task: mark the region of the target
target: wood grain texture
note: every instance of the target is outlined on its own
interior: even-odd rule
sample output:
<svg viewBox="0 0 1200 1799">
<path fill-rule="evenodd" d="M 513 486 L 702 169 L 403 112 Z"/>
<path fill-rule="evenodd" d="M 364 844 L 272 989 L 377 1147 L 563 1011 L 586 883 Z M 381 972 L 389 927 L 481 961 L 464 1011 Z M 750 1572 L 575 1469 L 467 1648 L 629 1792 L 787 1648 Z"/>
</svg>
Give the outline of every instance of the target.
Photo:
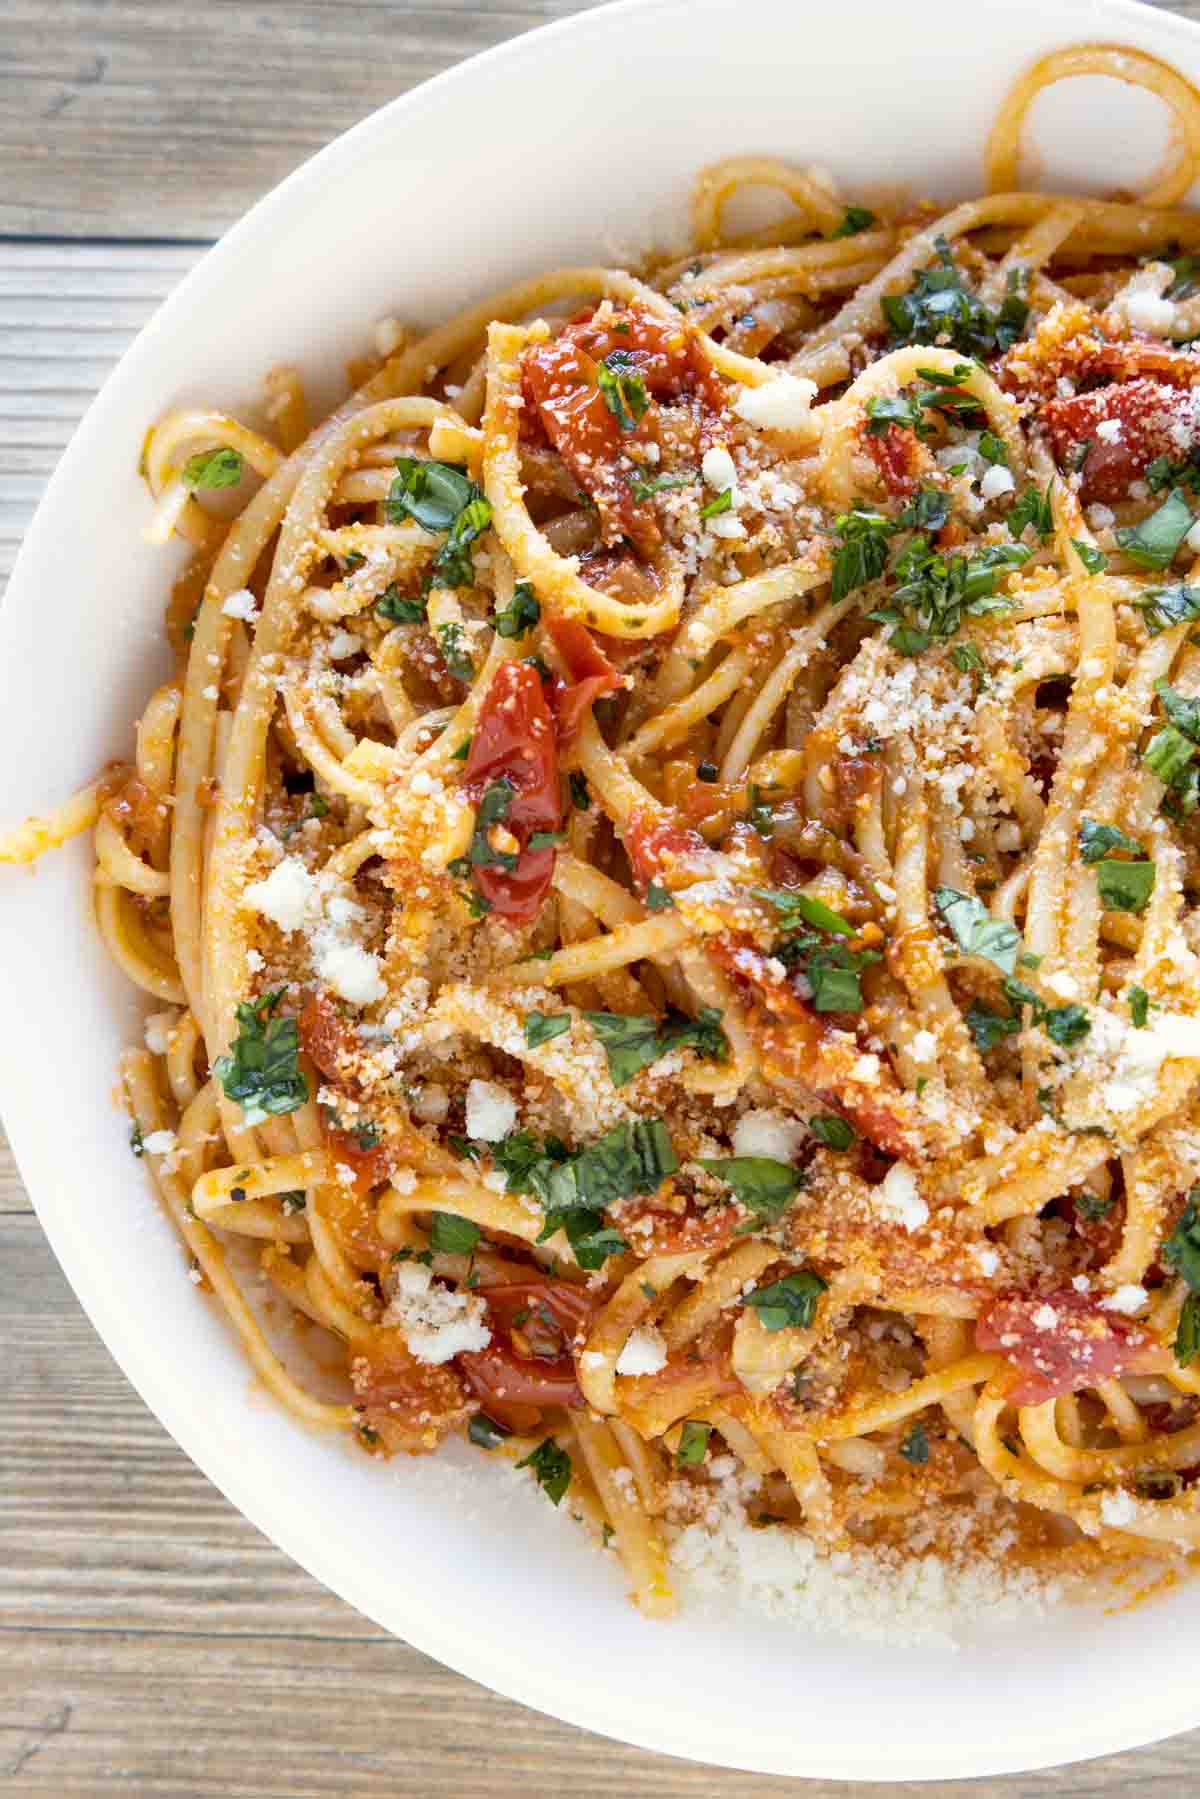
<svg viewBox="0 0 1200 1799">
<path fill-rule="evenodd" d="M 48 1249 L 2 1139 L 0 1143 L 0 1795 L 84 1799 L 121 1795 L 238 1799 L 513 1799 L 568 1790 L 579 1799 L 699 1799 L 718 1790 L 729 1799 L 937 1794 L 948 1799 L 1111 1799 L 1136 1789 L 1143 1799 L 1168 1799 L 1200 1789 L 1200 1732 L 1136 1754 L 1037 1775 L 929 1788 L 772 1780 L 724 1774 L 613 1745 L 505 1702 L 392 1639 L 321 1588 L 261 1537 L 190 1464 L 129 1388 L 79 1309 Z M 0 421 L 0 587 L 39 493 L 88 401 L 142 323 L 214 236 L 302 158 L 387 99 L 476 50 L 583 7 L 578 0 L 450 0 L 423 7 L 387 0 L 214 0 L 53 0 L 0 0 L 0 235 Z M 1200 18 L 1200 0 L 1185 0 L 1173 9 Z"/>
</svg>

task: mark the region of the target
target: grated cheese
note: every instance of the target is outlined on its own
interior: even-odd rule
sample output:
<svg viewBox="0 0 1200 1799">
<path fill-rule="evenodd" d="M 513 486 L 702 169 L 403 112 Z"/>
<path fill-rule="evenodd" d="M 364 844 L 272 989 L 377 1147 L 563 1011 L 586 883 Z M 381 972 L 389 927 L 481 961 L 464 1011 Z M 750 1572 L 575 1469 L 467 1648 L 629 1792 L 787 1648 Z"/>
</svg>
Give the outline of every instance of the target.
<svg viewBox="0 0 1200 1799">
<path fill-rule="evenodd" d="M 508 1136 L 516 1125 L 518 1112 L 516 1101 L 508 1091 L 496 1083 L 480 1079 L 473 1079 L 468 1086 L 466 1101 L 466 1131 L 470 1138 L 488 1142 L 497 1142 Z"/>
<path fill-rule="evenodd" d="M 402 1328 L 408 1348 L 418 1361 L 433 1365 L 445 1364 L 458 1354 L 486 1349 L 491 1340 L 484 1301 L 478 1296 L 435 1284 L 429 1267 L 411 1261 L 395 1267 L 395 1295 L 384 1315 L 384 1322 Z"/>
</svg>

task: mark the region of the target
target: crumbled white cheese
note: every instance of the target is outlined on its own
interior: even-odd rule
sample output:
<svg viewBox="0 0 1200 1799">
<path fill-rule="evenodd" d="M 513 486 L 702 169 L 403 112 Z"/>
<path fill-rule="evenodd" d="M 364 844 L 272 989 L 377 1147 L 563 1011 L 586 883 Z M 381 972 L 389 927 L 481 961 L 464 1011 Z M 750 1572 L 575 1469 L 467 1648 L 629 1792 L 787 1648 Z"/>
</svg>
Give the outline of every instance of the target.
<svg viewBox="0 0 1200 1799">
<path fill-rule="evenodd" d="M 719 538 L 733 539 L 745 537 L 747 533 L 744 524 L 731 510 L 705 520 L 705 525 L 708 532 Z"/>
<path fill-rule="evenodd" d="M 493 1082 L 472 1078 L 467 1090 L 466 1107 L 466 1132 L 469 1138 L 487 1142 L 497 1142 L 509 1135 L 517 1122 L 517 1103 L 508 1090 Z"/>
<path fill-rule="evenodd" d="M 1100 441 L 1107 443 L 1114 443 L 1119 442 L 1123 434 L 1123 427 L 1120 420 L 1116 418 L 1101 420 L 1096 427 L 1096 434 Z"/>
<path fill-rule="evenodd" d="M 717 445 L 709 449 L 704 456 L 701 467 L 704 480 L 710 487 L 719 492 L 727 489 L 736 490 L 737 482 L 737 468 L 729 451 L 724 445 Z"/>
<path fill-rule="evenodd" d="M 993 464 L 987 468 L 979 484 L 980 495 L 986 501 L 990 501 L 1014 490 L 1015 484 L 1011 471 L 1001 464 Z"/>
<path fill-rule="evenodd" d="M 1058 1323 L 1058 1314 L 1050 1304 L 1044 1303 L 1032 1314 L 1031 1321 L 1034 1327 L 1041 1331 L 1052 1331 Z"/>
<path fill-rule="evenodd" d="M 786 1163 L 791 1162 L 799 1151 L 806 1136 L 806 1130 L 802 1123 L 780 1111 L 769 1109 L 755 1109 L 745 1112 L 734 1126 L 732 1139 L 733 1155 L 740 1157 L 763 1157 Z"/>
<path fill-rule="evenodd" d="M 356 634 L 343 629 L 335 632 L 329 641 L 328 648 L 331 659 L 336 661 L 346 659 L 358 653 L 362 647 L 362 638 Z"/>
<path fill-rule="evenodd" d="M 169 1156 L 176 1149 L 177 1141 L 175 1133 L 168 1129 L 161 1129 L 143 1137 L 142 1142 L 144 1149 L 152 1154 L 160 1156 Z"/>
<path fill-rule="evenodd" d="M 249 885 L 244 892 L 244 904 L 267 918 L 285 933 L 300 930 L 318 915 L 320 907 L 317 881 L 297 857 L 285 857 L 264 879 Z"/>
<path fill-rule="evenodd" d="M 373 338 L 377 353 L 384 358 L 391 357 L 403 341 L 404 333 L 402 325 L 395 317 L 389 315 L 377 321 L 373 329 Z"/>
<path fill-rule="evenodd" d="M 1100 1302 L 1103 1309 L 1131 1315 L 1137 1312 L 1146 1304 L 1148 1296 L 1145 1288 L 1140 1285 L 1131 1283 L 1120 1286 Z"/>
<path fill-rule="evenodd" d="M 394 1271 L 395 1293 L 384 1315 L 384 1323 L 400 1326 L 409 1349 L 418 1361 L 433 1365 L 445 1364 L 458 1354 L 486 1349 L 492 1338 L 486 1319 L 486 1307 L 482 1298 L 435 1283 L 429 1267 L 411 1261 L 396 1266 Z"/>
<path fill-rule="evenodd" d="M 1103 1493 L 1100 1503 L 1100 1513 L 1102 1521 L 1113 1528 L 1122 1528 L 1134 1522 L 1137 1510 L 1133 1497 L 1122 1489 Z"/>
<path fill-rule="evenodd" d="M 898 1223 L 910 1233 L 918 1229 L 927 1222 L 929 1215 L 928 1205 L 920 1195 L 914 1169 L 902 1162 L 897 1162 L 889 1170 L 883 1182 L 873 1189 L 873 1202 L 877 1211 L 890 1222 Z"/>
<path fill-rule="evenodd" d="M 994 1248 L 980 1248 L 976 1254 L 977 1263 L 982 1273 L 988 1277 L 992 1277 L 999 1269 L 999 1254 Z"/>
<path fill-rule="evenodd" d="M 1115 522 L 1116 516 L 1112 509 L 1101 503 L 1094 503 L 1087 508 L 1087 520 L 1093 530 L 1098 531 L 1111 527 Z"/>
<path fill-rule="evenodd" d="M 226 616 L 252 623 L 259 615 L 259 609 L 253 593 L 246 587 L 230 593 L 222 604 L 222 613 Z"/>
<path fill-rule="evenodd" d="M 1075 978 L 1065 971 L 1059 970 L 1043 975 L 1043 983 L 1055 996 L 1065 1000 L 1076 1000 L 1079 996 L 1079 987 Z"/>
<path fill-rule="evenodd" d="M 665 1366 L 668 1358 L 665 1340 L 657 1329 L 643 1326 L 635 1328 L 626 1340 L 616 1363 L 616 1371 L 619 1375 L 630 1376 L 656 1374 Z"/>
<path fill-rule="evenodd" d="M 997 850 L 1004 853 L 1012 853 L 1020 850 L 1022 842 L 1021 829 L 1015 821 L 1005 820 L 998 825 L 994 832 L 994 842 Z"/>
<path fill-rule="evenodd" d="M 155 1013 L 146 1019 L 144 1031 L 145 1046 L 152 1054 L 166 1055 L 176 1019 L 175 1013 Z"/>
<path fill-rule="evenodd" d="M 316 945 L 315 965 L 320 978 L 342 998 L 354 1005 L 367 1005 L 383 997 L 387 988 L 380 975 L 377 958 L 362 946 L 339 937 L 323 935 Z"/>
<path fill-rule="evenodd" d="M 220 696 L 220 691 L 218 686 L 214 683 L 209 683 L 202 691 L 202 696 L 205 700 L 214 702 L 218 700 Z"/>
<path fill-rule="evenodd" d="M 733 404 L 733 411 L 740 417 L 756 427 L 780 431 L 792 431 L 804 428 L 810 421 L 812 403 L 818 391 L 816 384 L 807 378 L 784 373 L 756 388 L 744 388 Z"/>
</svg>

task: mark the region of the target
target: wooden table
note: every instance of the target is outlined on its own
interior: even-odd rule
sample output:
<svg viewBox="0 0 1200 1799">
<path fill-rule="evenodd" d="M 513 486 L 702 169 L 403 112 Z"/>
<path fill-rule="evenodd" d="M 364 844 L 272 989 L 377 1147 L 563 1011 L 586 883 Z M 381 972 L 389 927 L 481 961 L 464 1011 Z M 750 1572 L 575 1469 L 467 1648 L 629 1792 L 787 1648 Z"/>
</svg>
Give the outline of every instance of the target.
<svg viewBox="0 0 1200 1799">
<path fill-rule="evenodd" d="M 189 1463 L 124 1382 L 78 1307 L 43 1239 L 10 1158 L 0 1164 L 0 1790 L 7 1795 L 254 1796 L 483 1796 L 494 1799 L 569 1791 L 577 1799 L 725 1795 L 761 1799 L 801 1790 L 793 1782 L 727 1774 L 615 1746 L 497 1698 L 391 1638 L 318 1586 L 247 1524 Z M 0 581 L 58 453 L 119 352 L 210 241 L 308 153 L 386 100 L 475 50 L 580 7 L 571 0 L 445 0 L 424 7 L 395 0 L 51 0 L 0 0 Z M 1179 1796 L 1200 1787 L 1200 1731 L 1151 1750 L 1041 1775 L 941 1786 L 939 1793 L 1010 1799 L 1022 1794 Z M 824 1796 L 859 1790 L 842 1782 L 809 1782 L 803 1790 Z M 1177 6 L 1200 17 L 1200 0 Z"/>
</svg>

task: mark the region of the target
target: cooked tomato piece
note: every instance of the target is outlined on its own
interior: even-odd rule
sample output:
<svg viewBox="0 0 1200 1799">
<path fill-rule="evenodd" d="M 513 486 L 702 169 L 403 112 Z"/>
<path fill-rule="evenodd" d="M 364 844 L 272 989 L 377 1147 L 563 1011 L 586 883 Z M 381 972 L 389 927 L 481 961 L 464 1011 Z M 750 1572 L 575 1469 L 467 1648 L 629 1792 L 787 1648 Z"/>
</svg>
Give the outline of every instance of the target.
<svg viewBox="0 0 1200 1799">
<path fill-rule="evenodd" d="M 736 1234 L 740 1220 L 738 1209 L 732 1206 L 716 1205 L 702 1211 L 675 1213 L 655 1208 L 643 1201 L 618 1204 L 612 1216 L 623 1233 L 628 1235 L 638 1255 L 654 1256 L 682 1254 L 693 1251 L 722 1249 L 730 1244 Z"/>
<path fill-rule="evenodd" d="M 451 1365 L 432 1366 L 414 1358 L 399 1327 L 381 1326 L 373 1330 L 357 1350 L 351 1365 L 351 1380 L 362 1411 L 362 1422 L 389 1453 L 397 1449 L 415 1453 L 430 1450 L 457 1424 L 464 1420 L 470 1409 L 462 1380 Z"/>
<path fill-rule="evenodd" d="M 351 1060 L 360 1047 L 351 1027 L 340 1015 L 335 1003 L 326 992 L 314 992 L 306 1001 L 298 1018 L 298 1032 L 301 1045 L 323 1075 L 334 1082 L 347 1080 Z"/>
<path fill-rule="evenodd" d="M 587 1289 L 573 1283 L 546 1279 L 503 1283 L 480 1287 L 479 1292 L 487 1303 L 493 1322 L 505 1333 L 511 1335 L 522 1313 L 531 1313 L 544 1307 L 561 1337 L 568 1345 L 578 1333 L 586 1330 L 600 1302 Z"/>
<path fill-rule="evenodd" d="M 552 702 L 561 740 L 565 741 L 576 733 L 595 700 L 620 689 L 622 684 L 620 675 L 591 632 L 579 620 L 556 616 L 547 624 L 550 634 L 569 671 L 570 681 L 555 680 L 552 691 Z"/>
<path fill-rule="evenodd" d="M 662 873 L 665 865 L 674 859 L 689 857 L 707 850 L 706 842 L 699 833 L 682 825 L 668 813 L 651 813 L 644 810 L 633 814 L 624 841 L 625 850 L 636 879 L 642 888 Z"/>
<path fill-rule="evenodd" d="M 504 778 L 516 789 L 501 827 L 518 840 L 517 865 L 511 869 L 493 865 L 478 866 L 473 870 L 480 890 L 498 916 L 514 922 L 529 922 L 537 915 L 551 883 L 555 858 L 554 846 L 529 848 L 529 838 L 536 832 L 557 832 L 561 823 L 561 802 L 554 723 L 539 673 L 525 662 L 507 661 L 496 670 L 481 708 L 466 765 L 464 788 L 476 805 L 490 785 Z"/>
<path fill-rule="evenodd" d="M 561 1407 L 581 1407 L 584 1402 L 576 1377 L 574 1360 L 568 1355 L 554 1362 L 522 1359 L 512 1348 L 493 1343 L 486 1350 L 461 1353 L 457 1359 L 466 1380 L 487 1411 L 501 1422 L 509 1422 L 504 1413 L 510 1406 Z"/>
<path fill-rule="evenodd" d="M 649 399 L 679 399 L 693 395 L 709 413 L 719 412 L 724 404 L 723 387 L 682 320 L 665 319 L 637 305 L 616 311 L 609 307 L 581 315 L 547 343 L 525 353 L 522 369 L 524 399 L 578 484 L 596 502 L 607 542 L 628 538 L 642 557 L 650 557 L 662 539 L 652 504 L 635 499 L 631 482 L 634 466 L 622 456 L 625 443 L 654 441 L 651 408 L 637 421 L 627 412 L 624 428 L 599 382 L 604 367 L 618 375 L 623 371 L 639 379 Z"/>
<path fill-rule="evenodd" d="M 1154 1347 L 1146 1331 L 1102 1307 L 1098 1298 L 1066 1289 L 1038 1295 L 1018 1292 L 1001 1295 L 985 1308 L 976 1323 L 976 1344 L 981 1350 L 998 1352 L 1014 1364 L 1022 1376 L 1009 1395 L 1016 1405 L 1034 1405 L 1097 1383 L 1136 1366 L 1141 1353 Z"/>
<path fill-rule="evenodd" d="M 864 448 L 875 462 L 888 493 L 900 497 L 908 497 L 916 488 L 917 440 L 912 431 L 893 424 L 881 433 L 864 430 L 861 440 Z"/>
<path fill-rule="evenodd" d="M 1134 379 L 1068 398 L 1049 400 L 1037 415 L 1059 465 L 1069 469 L 1080 468 L 1082 500 L 1106 502 L 1126 497 L 1130 485 L 1156 457 L 1164 455 L 1183 461 L 1193 441 L 1200 441 L 1200 409 L 1191 393 L 1152 379 Z M 1101 426 L 1110 427 L 1102 436 Z"/>
</svg>

